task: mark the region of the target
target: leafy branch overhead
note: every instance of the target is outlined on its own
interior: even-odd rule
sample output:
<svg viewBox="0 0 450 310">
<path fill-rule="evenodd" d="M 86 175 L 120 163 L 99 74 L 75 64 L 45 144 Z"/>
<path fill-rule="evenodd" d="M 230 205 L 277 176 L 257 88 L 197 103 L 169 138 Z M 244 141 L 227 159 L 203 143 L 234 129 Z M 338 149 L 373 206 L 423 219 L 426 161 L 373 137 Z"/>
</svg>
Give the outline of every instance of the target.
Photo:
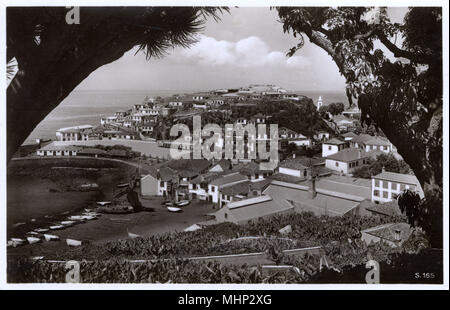
<svg viewBox="0 0 450 310">
<path fill-rule="evenodd" d="M 289 51 L 288 55 L 292 55 L 302 47 L 306 36 L 312 43 L 318 45 L 330 55 L 346 79 L 347 85 L 346 90 L 351 105 L 355 98 L 362 113 L 362 121 L 380 128 L 397 147 L 408 163 L 412 166 L 422 183 L 429 178 L 427 171 L 429 167 L 419 160 L 413 158 L 414 154 L 427 159 L 439 150 L 438 145 L 442 146 L 442 14 L 441 8 L 426 8 L 420 7 L 410 8 L 402 24 L 390 22 L 386 8 L 360 7 L 345 7 L 341 8 L 323 7 L 279 7 L 277 10 L 285 32 L 291 33 L 301 41 Z M 437 162 L 442 170 L 442 160 Z M 384 46 L 385 52 L 376 46 Z M 389 52 L 394 55 L 395 60 L 390 57 Z M 437 177 L 434 182 L 441 182 Z"/>
<path fill-rule="evenodd" d="M 163 56 L 176 46 L 187 47 L 196 41 L 196 34 L 203 28 L 208 17 L 218 21 L 222 13 L 227 12 L 228 8 L 204 7 L 80 7 L 80 24 L 66 24 L 66 15 L 69 10 L 63 7 L 8 7 L 7 12 L 7 62 L 17 61 L 17 72 L 7 89 L 8 115 L 8 160 L 40 121 L 54 108 L 82 81 L 91 73 L 100 67 L 118 59 L 134 47 L 138 47 L 138 52 L 144 52 L 147 58 Z"/>
</svg>

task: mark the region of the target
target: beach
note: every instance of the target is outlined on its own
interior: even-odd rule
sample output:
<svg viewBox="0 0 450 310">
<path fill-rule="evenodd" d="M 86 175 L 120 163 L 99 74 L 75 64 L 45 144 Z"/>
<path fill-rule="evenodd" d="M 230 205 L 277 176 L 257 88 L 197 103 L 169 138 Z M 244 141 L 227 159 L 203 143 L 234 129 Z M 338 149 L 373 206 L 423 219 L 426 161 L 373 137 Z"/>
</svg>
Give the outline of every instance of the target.
<svg viewBox="0 0 450 310">
<path fill-rule="evenodd" d="M 115 162 L 110 160 L 91 159 L 85 160 L 79 158 L 66 160 L 58 159 L 40 161 L 40 167 L 35 164 L 37 159 L 17 160 L 10 164 L 8 171 L 8 205 L 7 232 L 8 238 L 24 238 L 28 232 L 38 228 L 47 228 L 67 219 L 72 215 L 79 215 L 87 209 L 95 210 L 98 206 L 96 201 L 112 201 L 114 195 L 122 191 L 116 187 L 117 184 L 128 181 L 130 175 L 135 172 L 135 168 L 132 164 L 114 166 Z M 8 248 L 8 255 L 19 255 L 44 256 L 67 248 L 65 241 L 66 237 L 90 243 L 101 243 L 128 237 L 127 231 L 143 236 L 183 230 L 191 225 L 207 219 L 206 214 L 214 212 L 210 204 L 203 202 L 193 202 L 184 208 L 182 213 L 170 213 L 161 203 L 163 197 L 140 197 L 141 203 L 146 207 L 153 208 L 154 212 L 143 212 L 127 214 L 101 214 L 97 220 L 89 221 L 59 230 L 52 231 L 48 233 L 59 236 L 61 241 L 55 242 L 46 242 L 22 246 L 14 248 Z M 78 191 L 73 189 L 76 184 L 98 184 L 98 189 L 90 191 Z M 124 195 L 120 200 L 126 200 Z"/>
</svg>

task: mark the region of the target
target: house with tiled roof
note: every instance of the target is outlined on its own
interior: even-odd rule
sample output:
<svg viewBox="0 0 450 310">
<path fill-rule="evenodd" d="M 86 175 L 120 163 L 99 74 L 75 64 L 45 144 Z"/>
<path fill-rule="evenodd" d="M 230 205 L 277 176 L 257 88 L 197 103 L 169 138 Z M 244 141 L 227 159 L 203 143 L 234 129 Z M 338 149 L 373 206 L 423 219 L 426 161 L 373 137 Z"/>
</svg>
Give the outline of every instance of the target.
<svg viewBox="0 0 450 310">
<path fill-rule="evenodd" d="M 262 180 L 268 177 L 274 173 L 274 170 L 264 168 L 264 165 L 262 165 L 253 161 L 251 161 L 247 163 L 240 163 L 234 166 L 233 166 L 232 170 L 238 172 L 243 175 L 247 176 L 249 180 L 253 182 Z"/>
<path fill-rule="evenodd" d="M 295 184 L 277 181 L 273 181 L 263 192 L 263 195 L 267 195 L 273 198 L 274 201 L 281 201 L 286 200 L 294 206 L 294 211 L 299 212 L 303 212 L 308 211 L 318 215 L 341 216 L 347 214 L 359 214 L 360 210 L 359 205 L 366 199 L 361 196 L 338 192 L 333 190 L 317 188 L 314 182 L 308 185 Z"/>
<path fill-rule="evenodd" d="M 361 134 L 353 138 L 350 142 L 351 147 L 359 148 L 367 152 L 377 150 L 386 153 L 392 152 L 393 147 L 391 143 L 385 138 L 378 136 L 373 136 L 366 134 Z"/>
<path fill-rule="evenodd" d="M 93 127 L 92 125 L 77 125 L 79 126 L 74 126 L 62 128 L 59 128 L 56 132 L 56 139 L 59 141 L 72 141 L 87 140 L 88 135 L 92 131 Z"/>
<path fill-rule="evenodd" d="M 350 141 L 356 137 L 358 136 L 358 135 L 352 132 L 348 132 L 343 134 L 342 133 L 342 138 L 343 136 L 345 141 Z"/>
<path fill-rule="evenodd" d="M 230 160 L 226 159 L 223 159 L 213 164 L 209 170 L 211 172 L 216 172 L 218 173 L 227 171 L 232 169 L 232 165 Z"/>
<path fill-rule="evenodd" d="M 367 229 L 361 231 L 361 239 L 368 245 L 372 243 L 383 242 L 393 247 L 400 247 L 411 235 L 413 231 L 412 227 L 406 223 L 390 223 L 381 225 Z"/>
<path fill-rule="evenodd" d="M 356 169 L 368 163 L 369 158 L 373 158 L 378 153 L 374 152 L 366 152 L 358 148 L 347 148 L 340 151 L 329 156 L 325 157 L 325 167 L 327 168 L 343 174 L 350 174 Z"/>
<path fill-rule="evenodd" d="M 35 152 L 39 156 L 75 156 L 79 155 L 78 152 L 80 152 L 83 148 L 79 146 L 63 145 L 56 145 L 56 144 L 52 142 L 40 148 Z"/>
<path fill-rule="evenodd" d="M 322 157 L 326 157 L 330 155 L 334 154 L 348 147 L 348 143 L 345 141 L 340 140 L 336 138 L 332 138 L 322 143 Z"/>
<path fill-rule="evenodd" d="M 291 129 L 284 127 L 282 127 L 278 129 L 278 131 L 279 139 L 281 140 L 286 139 L 291 139 L 298 138 L 307 139 L 307 137 Z"/>
<path fill-rule="evenodd" d="M 221 191 L 225 188 L 232 186 L 239 183 L 248 182 L 248 177 L 237 172 L 227 174 L 218 176 L 211 181 L 208 185 L 208 198 L 211 202 L 216 204 L 220 204 Z"/>
<path fill-rule="evenodd" d="M 289 158 L 281 162 L 278 167 L 278 173 L 292 176 L 300 178 L 306 178 L 311 175 L 310 174 L 310 168 L 313 164 L 312 158 L 309 162 L 308 158 L 296 157 L 292 158 Z"/>
<path fill-rule="evenodd" d="M 391 201 L 396 199 L 399 194 L 406 190 L 410 190 L 418 193 L 421 198 L 423 198 L 424 194 L 420 184 L 416 176 L 407 174 L 403 174 L 391 172 L 384 171 L 384 167 L 383 170 L 379 175 L 372 176 L 372 202 L 382 203 Z"/>
</svg>

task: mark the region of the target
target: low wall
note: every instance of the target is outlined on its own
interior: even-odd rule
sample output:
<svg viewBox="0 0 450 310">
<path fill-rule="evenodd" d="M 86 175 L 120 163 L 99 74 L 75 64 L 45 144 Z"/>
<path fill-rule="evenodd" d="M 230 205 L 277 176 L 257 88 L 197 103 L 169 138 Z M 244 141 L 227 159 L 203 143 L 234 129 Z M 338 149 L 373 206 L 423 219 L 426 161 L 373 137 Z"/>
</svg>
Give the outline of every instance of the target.
<svg viewBox="0 0 450 310">
<path fill-rule="evenodd" d="M 9 162 L 8 166 L 8 170 L 18 168 L 27 168 L 34 169 L 42 167 L 52 167 L 56 166 L 61 167 L 96 168 L 132 168 L 134 169 L 139 167 L 138 164 L 117 159 L 103 158 L 85 157 L 81 156 L 67 157 L 62 156 L 60 157 L 55 156 L 53 157 L 35 157 L 19 158 L 13 159 Z M 146 169 L 142 169 L 142 171 Z"/>
</svg>

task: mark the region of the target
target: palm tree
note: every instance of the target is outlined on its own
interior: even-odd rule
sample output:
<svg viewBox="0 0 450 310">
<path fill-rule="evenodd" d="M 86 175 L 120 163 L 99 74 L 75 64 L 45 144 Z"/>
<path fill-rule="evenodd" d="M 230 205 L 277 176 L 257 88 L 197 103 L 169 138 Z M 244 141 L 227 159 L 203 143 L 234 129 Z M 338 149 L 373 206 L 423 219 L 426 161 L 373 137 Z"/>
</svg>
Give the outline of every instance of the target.
<svg viewBox="0 0 450 310">
<path fill-rule="evenodd" d="M 7 64 L 15 58 L 17 62 L 17 72 L 7 89 L 7 156 L 8 160 L 40 121 L 66 98 L 73 89 L 91 73 L 98 68 L 118 59 L 134 47 L 138 46 L 138 52 L 143 51 L 147 58 L 164 56 L 168 50 L 177 46 L 188 47 L 197 40 L 195 34 L 202 29 L 207 18 L 211 17 L 218 21 L 220 12 L 227 11 L 227 8 L 197 7 L 94 7 L 80 8 L 80 24 L 66 24 L 66 15 L 69 10 L 63 7 L 7 7 Z"/>
</svg>

